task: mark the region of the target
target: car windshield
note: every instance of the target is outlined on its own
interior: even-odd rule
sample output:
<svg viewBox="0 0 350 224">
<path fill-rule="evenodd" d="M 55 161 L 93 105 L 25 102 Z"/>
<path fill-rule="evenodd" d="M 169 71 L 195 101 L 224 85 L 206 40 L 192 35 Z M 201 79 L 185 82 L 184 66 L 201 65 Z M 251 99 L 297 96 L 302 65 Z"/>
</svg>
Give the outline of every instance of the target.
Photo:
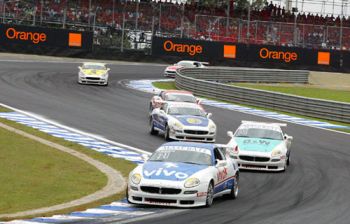
<svg viewBox="0 0 350 224">
<path fill-rule="evenodd" d="M 83 65 L 83 69 L 90 69 L 101 70 L 105 70 L 106 69 L 105 66 L 99 65 L 89 64 L 87 65 Z"/>
<path fill-rule="evenodd" d="M 202 165 L 212 165 L 211 153 L 210 150 L 203 148 L 192 147 L 170 146 L 164 146 L 160 148 L 154 153 L 153 154 L 148 161 L 171 162 L 176 162 L 193 164 Z"/>
<path fill-rule="evenodd" d="M 283 138 L 282 133 L 279 131 L 270 129 L 254 128 L 247 128 L 243 127 L 245 128 L 239 128 L 235 134 L 235 137 L 240 137 L 255 138 L 259 138 L 277 140 L 282 140 Z"/>
<path fill-rule="evenodd" d="M 193 63 L 194 62 L 181 62 L 181 61 L 176 64 L 184 67 L 195 67 Z"/>
<path fill-rule="evenodd" d="M 169 115 L 187 115 L 198 116 L 205 117 L 206 115 L 206 113 L 202 110 L 200 108 L 188 107 L 169 107 L 168 112 Z"/>
<path fill-rule="evenodd" d="M 187 94 L 166 94 L 164 98 L 165 98 L 165 101 L 183 102 L 187 102 L 196 103 L 196 98 L 194 96 Z"/>
</svg>

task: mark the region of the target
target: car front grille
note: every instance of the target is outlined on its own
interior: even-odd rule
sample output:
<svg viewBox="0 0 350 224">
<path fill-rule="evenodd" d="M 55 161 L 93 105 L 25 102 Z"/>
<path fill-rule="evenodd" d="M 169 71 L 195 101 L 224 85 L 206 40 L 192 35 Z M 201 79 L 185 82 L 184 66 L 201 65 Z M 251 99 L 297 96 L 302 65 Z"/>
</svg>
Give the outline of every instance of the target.
<svg viewBox="0 0 350 224">
<path fill-rule="evenodd" d="M 86 77 L 87 80 L 100 80 L 100 78 L 98 77 Z"/>
<path fill-rule="evenodd" d="M 242 160 L 248 161 L 261 162 L 267 162 L 271 159 L 269 157 L 265 157 L 249 156 L 240 156 L 238 157 Z"/>
<path fill-rule="evenodd" d="M 208 133 L 208 131 L 204 131 L 192 130 L 184 130 L 184 133 L 188 134 L 203 135 L 207 135 Z"/>
<path fill-rule="evenodd" d="M 151 187 L 153 186 L 141 186 L 141 190 L 148 193 L 161 194 L 179 194 L 181 193 L 181 189 L 171 188 Z"/>
</svg>

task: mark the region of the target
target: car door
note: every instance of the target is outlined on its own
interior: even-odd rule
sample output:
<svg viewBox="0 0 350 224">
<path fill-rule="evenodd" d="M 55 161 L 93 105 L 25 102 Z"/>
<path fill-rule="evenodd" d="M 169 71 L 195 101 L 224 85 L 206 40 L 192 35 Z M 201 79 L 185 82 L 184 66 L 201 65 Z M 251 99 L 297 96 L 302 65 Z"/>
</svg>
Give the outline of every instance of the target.
<svg viewBox="0 0 350 224">
<path fill-rule="evenodd" d="M 230 161 L 226 159 L 226 157 L 222 151 L 222 147 L 217 147 L 214 149 L 214 153 L 216 172 L 216 177 L 214 183 L 215 181 L 214 193 L 219 193 L 227 189 L 231 189 L 233 183 L 232 178 L 230 179 L 232 180 L 228 179 L 233 176 L 234 169 L 233 165 Z M 219 167 L 218 164 L 221 163 Z"/>
</svg>

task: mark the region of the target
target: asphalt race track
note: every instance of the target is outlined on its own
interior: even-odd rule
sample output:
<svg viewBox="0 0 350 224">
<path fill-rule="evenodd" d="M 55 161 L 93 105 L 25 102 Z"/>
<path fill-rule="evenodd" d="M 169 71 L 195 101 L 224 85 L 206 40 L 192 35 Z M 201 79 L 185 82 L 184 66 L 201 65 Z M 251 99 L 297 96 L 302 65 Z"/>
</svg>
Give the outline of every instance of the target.
<svg viewBox="0 0 350 224">
<path fill-rule="evenodd" d="M 214 205 L 210 208 L 189 209 L 182 213 L 167 217 L 149 219 L 137 222 L 157 224 L 162 223 L 172 224 L 185 223 L 265 223 L 277 224 L 304 223 L 309 224 L 350 223 L 350 135 L 342 134 L 324 130 L 292 124 L 288 124 L 285 132 L 294 137 L 292 146 L 291 165 L 285 173 L 241 172 L 239 199 L 233 201 L 219 198 L 214 201 Z M 165 66 L 149 65 L 111 65 L 110 83 L 108 87 L 77 85 L 78 64 L 66 63 L 46 63 L 0 62 L 0 102 L 14 107 L 41 115 L 65 125 L 102 136 L 115 141 L 149 151 L 152 151 L 164 142 L 162 136 L 151 136 L 148 132 L 147 108 L 151 95 L 125 88 L 118 81 L 129 79 L 143 79 L 160 78 Z M 217 143 L 227 143 L 226 131 L 235 129 L 242 120 L 269 120 L 255 116 L 216 108 L 206 107 L 207 111 L 211 112 L 219 130 L 217 139 Z"/>
</svg>

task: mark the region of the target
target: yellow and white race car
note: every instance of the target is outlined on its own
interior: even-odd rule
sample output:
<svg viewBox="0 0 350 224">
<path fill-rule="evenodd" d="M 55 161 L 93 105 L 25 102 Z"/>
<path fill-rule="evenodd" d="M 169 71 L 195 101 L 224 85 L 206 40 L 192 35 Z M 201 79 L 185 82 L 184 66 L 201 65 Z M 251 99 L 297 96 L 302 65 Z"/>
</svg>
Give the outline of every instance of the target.
<svg viewBox="0 0 350 224">
<path fill-rule="evenodd" d="M 81 84 L 92 84 L 103 85 L 107 86 L 108 85 L 108 81 L 109 73 L 110 69 L 106 67 L 104 63 L 85 62 L 87 63 L 83 63 L 83 65 L 78 67 L 79 68 L 78 79 L 78 83 Z"/>
</svg>

